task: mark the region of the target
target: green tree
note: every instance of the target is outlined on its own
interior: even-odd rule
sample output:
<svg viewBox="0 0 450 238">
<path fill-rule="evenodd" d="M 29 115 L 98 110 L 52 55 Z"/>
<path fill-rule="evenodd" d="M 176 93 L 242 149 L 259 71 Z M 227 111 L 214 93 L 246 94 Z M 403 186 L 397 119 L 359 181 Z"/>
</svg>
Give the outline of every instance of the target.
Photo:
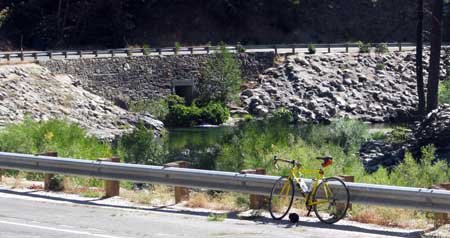
<svg viewBox="0 0 450 238">
<path fill-rule="evenodd" d="M 212 101 L 218 101 L 227 104 L 237 99 L 242 81 L 239 61 L 226 49 L 225 44 L 221 43 L 219 49 L 210 60 L 207 61 L 205 66 L 202 71 L 202 79 L 198 86 L 199 100 L 202 104 L 206 104 Z"/>
</svg>

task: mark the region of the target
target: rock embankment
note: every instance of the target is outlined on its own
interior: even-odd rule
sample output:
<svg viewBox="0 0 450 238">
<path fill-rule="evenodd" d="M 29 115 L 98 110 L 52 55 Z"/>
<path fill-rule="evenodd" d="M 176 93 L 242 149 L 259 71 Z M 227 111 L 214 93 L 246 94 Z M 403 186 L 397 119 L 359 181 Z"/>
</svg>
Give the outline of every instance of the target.
<svg viewBox="0 0 450 238">
<path fill-rule="evenodd" d="M 421 148 L 428 145 L 434 145 L 436 150 L 436 157 L 439 159 L 445 159 L 450 163 L 450 105 L 444 105 L 431 112 L 420 122 L 415 125 L 408 139 L 402 143 L 391 143 L 375 141 L 364 143 L 360 150 L 360 156 L 365 166 L 366 170 L 371 171 L 376 171 L 379 165 L 390 168 L 403 160 L 406 151 L 411 152 L 415 157 L 419 157 L 421 153 Z"/>
<path fill-rule="evenodd" d="M 116 106 L 108 100 L 84 90 L 72 76 L 62 74 L 60 75 L 54 75 L 44 67 L 34 64 L 27 64 L 23 65 L 6 65 L 0 66 L 0 126 L 3 126 L 21 121 L 26 117 L 38 120 L 59 119 L 64 119 L 70 122 L 78 124 L 87 130 L 90 134 L 103 139 L 111 139 L 116 136 L 132 130 L 139 120 L 143 121 L 146 125 L 151 127 L 158 133 L 163 127 L 163 123 L 155 119 L 150 114 L 145 114 L 131 113 Z"/>
<path fill-rule="evenodd" d="M 259 76 L 256 87 L 247 89 L 241 93 L 241 98 L 246 110 L 255 115 L 263 116 L 270 113 L 278 108 L 286 108 L 292 111 L 300 121 L 316 122 L 326 121 L 334 117 L 341 117 L 345 116 L 371 122 L 404 122 L 409 121 L 413 118 L 418 98 L 416 90 L 415 67 L 415 57 L 413 52 L 396 52 L 385 54 L 333 54 L 299 55 L 290 56 L 281 64 L 277 67 L 267 69 L 264 73 Z M 445 51 L 442 55 L 442 65 L 441 70 L 445 76 L 445 69 L 450 66 L 450 52 Z M 424 55 L 424 62 L 428 62 L 428 55 Z"/>
</svg>

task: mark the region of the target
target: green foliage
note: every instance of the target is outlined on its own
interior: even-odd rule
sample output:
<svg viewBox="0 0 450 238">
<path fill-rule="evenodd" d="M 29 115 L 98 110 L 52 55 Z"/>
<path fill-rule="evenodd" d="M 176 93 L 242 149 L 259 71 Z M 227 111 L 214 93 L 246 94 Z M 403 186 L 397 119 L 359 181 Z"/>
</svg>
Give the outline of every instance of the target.
<svg viewBox="0 0 450 238">
<path fill-rule="evenodd" d="M 169 113 L 168 102 L 168 101 L 173 99 L 160 99 L 156 100 L 141 100 L 134 102 L 130 103 L 129 110 L 133 112 L 148 112 L 160 120 L 164 120 L 168 113 Z"/>
<path fill-rule="evenodd" d="M 377 63 L 376 66 L 376 70 L 384 70 L 385 69 L 385 65 L 382 63 Z"/>
<path fill-rule="evenodd" d="M 178 42 L 175 42 L 174 46 L 175 45 L 174 51 L 175 49 L 175 52 L 173 53 L 178 54 L 179 53 L 181 46 L 182 45 Z"/>
<path fill-rule="evenodd" d="M 168 109 L 168 113 L 165 118 L 165 123 L 170 126 L 181 127 L 190 127 L 201 124 L 211 124 L 218 125 L 224 123 L 230 116 L 228 108 L 222 104 L 217 102 L 210 102 L 203 106 L 198 107 L 195 103 L 190 106 L 186 106 L 183 98 L 176 96 L 172 96 L 167 99 Z"/>
<path fill-rule="evenodd" d="M 294 116 L 292 112 L 288 109 L 284 108 L 280 108 L 276 110 L 273 113 L 273 119 L 276 121 L 280 121 L 284 122 L 288 124 L 288 123 L 292 123 L 294 120 Z"/>
<path fill-rule="evenodd" d="M 388 133 L 387 132 L 387 136 L 386 141 L 390 143 L 400 143 L 404 142 L 409 138 L 411 137 L 411 130 L 405 127 L 394 127 L 393 130 Z"/>
<path fill-rule="evenodd" d="M 315 54 L 316 52 L 316 48 L 315 44 L 309 43 L 308 46 L 308 53 L 311 54 Z"/>
<path fill-rule="evenodd" d="M 381 43 L 377 44 L 377 45 L 375 49 L 375 52 L 379 54 L 384 54 L 389 52 L 389 49 L 387 44 L 385 43 Z"/>
<path fill-rule="evenodd" d="M 220 222 L 224 221 L 227 217 L 227 214 L 226 213 L 220 214 L 222 213 L 210 213 L 208 216 L 208 221 L 216 222 Z"/>
<path fill-rule="evenodd" d="M 87 135 L 84 129 L 75 124 L 71 124 L 65 121 L 57 120 L 51 120 L 43 122 L 37 122 L 30 119 L 25 119 L 22 123 L 10 125 L 0 132 L 0 151 L 34 154 L 52 151 L 57 151 L 59 156 L 83 159 L 95 160 L 99 158 L 110 157 L 111 153 L 110 147 L 106 144 L 100 142 L 95 138 Z"/>
<path fill-rule="evenodd" d="M 439 86 L 438 99 L 440 104 L 450 104 L 450 78 L 448 78 L 444 80 L 439 82 Z"/>
<path fill-rule="evenodd" d="M 359 53 L 370 53 L 370 49 L 371 47 L 370 43 L 364 43 L 361 41 L 359 41 L 356 43 L 358 48 L 359 48 Z"/>
<path fill-rule="evenodd" d="M 245 53 L 246 50 L 240 42 L 238 42 L 236 46 L 236 52 L 239 53 Z"/>
<path fill-rule="evenodd" d="M 165 152 L 161 141 L 156 141 L 153 130 L 149 129 L 144 126 L 142 122 L 139 122 L 133 132 L 125 135 L 118 139 L 117 143 L 117 154 L 127 163 L 160 165 L 164 163 L 164 156 Z"/>
<path fill-rule="evenodd" d="M 395 167 L 390 174 L 388 183 L 399 186 L 429 187 L 431 187 L 433 184 L 447 182 L 450 180 L 449 168 L 446 162 L 442 160 L 440 161 L 434 162 L 435 158 L 435 148 L 432 146 L 429 146 L 422 148 L 422 157 L 418 162 L 410 155 L 412 154 L 407 153 L 403 162 Z"/>
<path fill-rule="evenodd" d="M 370 134 L 371 140 L 378 141 L 383 141 L 388 138 L 387 137 L 386 132 L 382 130 L 379 130 Z"/>
<path fill-rule="evenodd" d="M 241 75 L 240 64 L 238 60 L 225 48 L 225 44 L 222 43 L 218 52 L 216 52 L 214 56 L 206 62 L 206 64 L 202 70 L 202 79 L 198 85 L 198 89 L 199 95 L 198 99 L 201 103 L 205 104 L 212 101 L 222 102 L 224 104 L 237 100 L 240 90 L 242 80 Z"/>
<path fill-rule="evenodd" d="M 343 148 L 345 152 L 347 152 L 357 147 L 359 148 L 360 144 L 368 139 L 369 139 L 368 126 L 363 122 L 357 120 L 353 120 L 348 118 L 342 118 L 331 122 L 331 124 L 327 126 L 309 126 L 304 129 L 306 133 L 303 137 L 306 141 L 312 144 L 319 146 L 324 143 L 329 143 L 333 144 L 338 145 Z"/>
<path fill-rule="evenodd" d="M 149 44 L 143 44 L 142 49 L 143 47 L 143 54 L 146 55 L 150 54 L 151 51 L 149 50 L 151 49 Z"/>
</svg>

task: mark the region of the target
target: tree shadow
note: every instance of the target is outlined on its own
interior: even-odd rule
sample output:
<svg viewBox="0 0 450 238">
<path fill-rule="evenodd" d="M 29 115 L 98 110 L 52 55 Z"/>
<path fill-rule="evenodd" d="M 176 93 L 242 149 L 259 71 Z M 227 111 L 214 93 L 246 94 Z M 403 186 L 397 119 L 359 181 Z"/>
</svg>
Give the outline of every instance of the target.
<svg viewBox="0 0 450 238">
<path fill-rule="evenodd" d="M 40 192 L 42 190 L 23 191 L 25 192 L 14 191 L 6 189 L 0 189 L 0 193 L 37 198 L 68 203 L 93 206 L 98 207 L 128 209 L 140 211 L 147 211 L 167 213 L 208 217 L 212 212 L 208 211 L 188 210 L 184 210 L 180 207 L 174 207 L 176 204 L 154 207 L 145 207 L 97 203 L 105 198 L 99 198 L 84 200 L 79 200 L 67 198 L 56 197 L 48 195 L 36 194 L 36 192 Z M 279 221 L 266 217 L 259 217 L 249 220 L 257 224 L 271 224 L 284 226 L 284 228 L 301 227 L 307 227 L 323 229 L 328 229 L 351 232 L 355 232 L 379 235 L 401 237 L 419 237 L 424 233 L 421 231 L 408 232 L 394 231 L 389 231 L 384 229 L 368 228 L 360 227 L 352 225 L 335 224 L 331 225 L 313 221 L 300 221 L 296 223 L 292 223 L 288 220 L 283 220 Z M 227 215 L 227 219 L 232 219 L 239 220 L 241 219 L 237 216 L 238 212 L 229 212 Z"/>
</svg>

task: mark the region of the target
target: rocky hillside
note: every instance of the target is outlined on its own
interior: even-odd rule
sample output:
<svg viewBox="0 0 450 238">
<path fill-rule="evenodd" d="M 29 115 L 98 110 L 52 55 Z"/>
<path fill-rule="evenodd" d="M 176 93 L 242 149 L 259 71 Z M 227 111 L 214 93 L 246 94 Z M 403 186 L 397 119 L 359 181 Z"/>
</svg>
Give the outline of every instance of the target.
<svg viewBox="0 0 450 238">
<path fill-rule="evenodd" d="M 93 94 L 80 87 L 78 81 L 72 77 L 67 75 L 54 75 L 45 68 L 35 64 L 27 64 L 25 65 L 6 65 L 0 66 L 0 126 L 4 126 L 11 123 L 16 123 L 28 116 L 37 120 L 47 120 L 53 118 L 64 119 L 77 124 L 86 129 L 91 134 L 103 139 L 110 139 L 125 132 L 132 130 L 139 119 L 143 121 L 146 125 L 153 127 L 157 133 L 162 129 L 163 125 L 161 121 L 155 120 L 150 114 L 139 114 L 131 113 L 116 106 L 99 96 Z"/>
<path fill-rule="evenodd" d="M 278 108 L 286 108 L 292 111 L 300 121 L 326 121 L 334 117 L 346 116 L 372 122 L 405 122 L 413 119 L 417 100 L 415 73 L 415 57 L 413 52 L 397 52 L 386 54 L 326 54 L 290 56 L 283 63 L 276 67 L 267 69 L 259 78 L 254 88 L 250 88 L 242 92 L 241 97 L 247 111 L 253 114 L 261 116 L 272 112 Z M 442 55 L 441 75 L 445 75 L 445 69 L 450 67 L 450 52 L 447 48 Z M 428 62 L 427 54 L 423 61 Z"/>
</svg>

